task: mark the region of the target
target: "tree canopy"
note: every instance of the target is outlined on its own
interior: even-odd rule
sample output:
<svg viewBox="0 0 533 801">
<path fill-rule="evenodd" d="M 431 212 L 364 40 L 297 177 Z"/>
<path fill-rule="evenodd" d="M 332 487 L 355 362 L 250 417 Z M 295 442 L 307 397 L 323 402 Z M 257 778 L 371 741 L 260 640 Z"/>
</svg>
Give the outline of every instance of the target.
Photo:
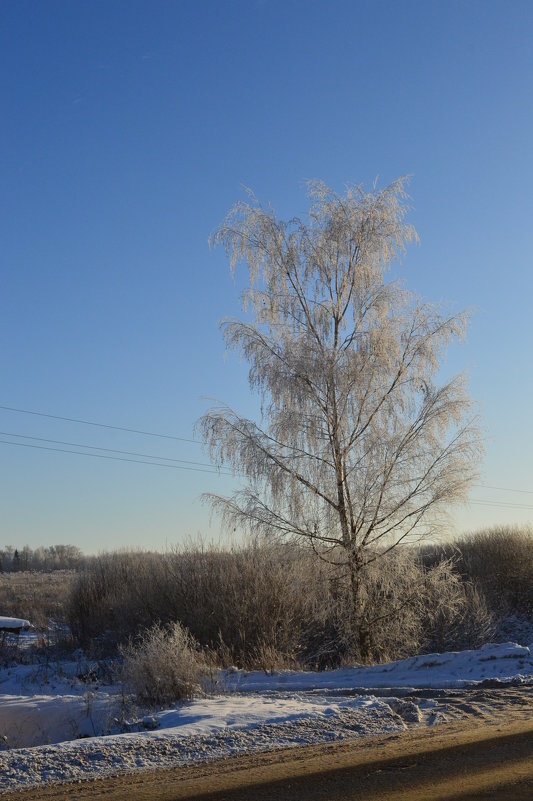
<svg viewBox="0 0 533 801">
<path fill-rule="evenodd" d="M 198 423 L 215 463 L 229 465 L 247 481 L 232 497 L 209 496 L 215 510 L 221 512 L 226 525 L 308 541 L 322 557 L 349 566 L 356 595 L 359 575 L 365 566 L 396 545 L 435 534 L 452 505 L 466 498 L 477 469 L 482 446 L 477 418 L 462 374 L 437 386 L 438 371 L 450 341 L 463 337 L 470 316 L 466 313 L 446 314 L 441 307 L 422 301 L 387 273 L 391 263 L 402 256 L 408 243 L 418 239 L 414 228 L 406 222 L 407 198 L 403 177 L 382 190 L 365 191 L 361 186 L 349 186 L 342 197 L 320 181 L 309 183 L 310 219 L 278 220 L 271 208 L 264 208 L 254 197 L 235 206 L 213 236 L 213 242 L 224 246 L 233 270 L 241 260 L 248 266 L 249 283 L 242 300 L 251 320 L 228 319 L 221 324 L 227 347 L 239 351 L 249 363 L 249 383 L 262 400 L 262 420 L 253 421 L 222 404 L 212 408 Z"/>
</svg>

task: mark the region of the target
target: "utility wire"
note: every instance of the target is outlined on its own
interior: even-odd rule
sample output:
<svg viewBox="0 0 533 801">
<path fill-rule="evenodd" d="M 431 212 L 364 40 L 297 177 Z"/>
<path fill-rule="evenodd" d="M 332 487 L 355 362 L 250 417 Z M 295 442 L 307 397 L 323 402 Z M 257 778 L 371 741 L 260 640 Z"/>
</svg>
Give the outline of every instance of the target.
<svg viewBox="0 0 533 801">
<path fill-rule="evenodd" d="M 221 476 L 230 476 L 233 474 L 217 469 L 209 469 L 201 467 L 195 467 L 178 464 L 171 464 L 154 461 L 149 461 L 145 459 L 136 459 L 97 453 L 90 453 L 62 448 L 56 448 L 48 446 L 2 440 L 0 440 L 0 444 L 4 444 L 14 446 L 69 454 L 137 464 L 143 464 L 166 468 L 213 474 Z M 484 501 L 477 499 L 473 499 L 468 502 L 475 505 L 484 505 L 498 508 L 522 510 L 533 510 L 533 505 L 525 505 L 493 501 Z M 65 444 L 71 444 L 77 447 L 86 447 L 91 448 L 95 446 L 76 445 L 75 443 L 62 443 Z M 60 441 L 49 440 L 41 440 L 48 442 L 56 442 L 61 445 Z M 153 457 L 146 455 L 150 459 L 161 458 L 165 459 L 167 457 Z M 113 451 L 116 453 L 130 453 L 126 451 Z M 8 435 L 9 436 L 24 436 L 22 435 Z M 41 438 L 27 437 L 33 439 L 39 439 Z M 169 460 L 174 462 L 180 460 Z M 112 449 L 102 449 L 107 451 Z M 141 457 L 145 454 L 139 454 Z"/>
<path fill-rule="evenodd" d="M 141 454 L 125 451 L 113 451 L 109 449 L 99 449 L 94 446 L 50 440 L 34 437 L 26 437 L 22 435 L 16 435 L 6 434 L 10 436 L 18 436 L 30 439 L 59 444 L 71 445 L 75 447 L 92 448 L 136 456 L 145 456 L 148 459 L 135 459 L 98 453 L 89 453 L 69 449 L 2 440 L 0 440 L 0 444 L 5 444 L 19 447 L 23 447 L 82 456 L 86 456 L 116 461 L 150 465 L 169 468 L 227 476 L 231 477 L 232 473 L 217 469 L 208 469 L 208 467 L 198 467 L 188 466 L 192 464 L 205 464 L 200 463 L 174 464 L 180 460 L 169 459 L 172 464 L 146 460 L 159 458 L 166 459 L 166 457 L 157 457 L 146 454 Z M 521 510 L 533 510 L 533 505 L 518 504 L 505 502 L 485 501 L 478 499 L 473 499 L 468 502 L 475 505 L 482 505 L 494 507 Z M 6 435 L 4 431 L 0 435 Z"/>
<path fill-rule="evenodd" d="M 504 491 L 513 492 L 524 494 L 529 494 L 533 495 L 533 490 L 527 490 L 511 488 L 499 487 L 489 485 L 485 484 L 474 485 L 477 487 L 500 491 Z"/>
<path fill-rule="evenodd" d="M 64 453 L 116 461 L 144 464 L 167 468 L 214 474 L 228 476 L 228 473 L 222 473 L 218 470 L 195 467 L 190 467 L 174 464 L 167 464 L 159 462 L 136 459 L 93 453 L 85 453 L 81 451 L 70 450 L 26 443 L 0 440 L 0 444 L 5 444 L 17 447 L 22 447 Z"/>
<path fill-rule="evenodd" d="M 129 428 L 80 419 L 67 417 L 7 406 L 0 405 L 0 409 L 18 413 L 31 415 L 86 425 L 138 434 L 148 436 L 175 440 L 197 444 L 202 444 L 199 440 L 171 435 Z"/>
<path fill-rule="evenodd" d="M 31 415 L 80 424 L 102 428 L 121 431 L 160 438 L 168 439 L 196 444 L 202 444 L 199 440 L 188 438 L 113 425 L 77 418 L 66 417 L 8 406 L 0 405 L 0 410 Z M 77 447 L 93 448 L 112 452 L 176 462 L 181 462 L 185 464 L 207 465 L 203 463 L 186 460 L 173 459 L 157 456 L 152 457 L 151 455 L 105 448 L 97 448 L 93 446 L 52 440 L 48 440 L 36 437 L 30 437 L 34 439 L 57 444 L 71 445 Z M 533 490 L 526 490 L 508 487 L 500 487 L 484 484 L 478 484 L 477 487 L 499 491 L 533 495 Z M 470 503 L 482 504 L 503 505 L 496 502 L 476 500 Z M 0 435 L 16 436 L 21 437 L 24 435 L 13 435 L 6 432 L 0 432 Z M 211 471 L 220 474 L 221 470 Z M 3 443 L 7 445 L 16 443 Z M 59 450 L 50 448 L 49 450 Z"/>
<path fill-rule="evenodd" d="M 174 458 L 157 455 L 122 450 L 90 445 L 76 442 L 61 441 L 34 436 L 18 434 L 8 432 L 0 431 L 0 436 L 6 436 L 67 446 L 71 447 L 82 448 L 139 457 L 156 460 L 206 467 L 214 467 L 209 463 Z M 220 468 L 226 470 L 229 468 Z"/>
<path fill-rule="evenodd" d="M 468 503 L 478 505 L 483 505 L 496 507 L 501 508 L 516 509 L 529 510 L 533 510 L 533 505 L 521 504 L 509 502 L 488 501 L 484 501 L 477 499 L 473 499 L 466 502 Z"/>
</svg>

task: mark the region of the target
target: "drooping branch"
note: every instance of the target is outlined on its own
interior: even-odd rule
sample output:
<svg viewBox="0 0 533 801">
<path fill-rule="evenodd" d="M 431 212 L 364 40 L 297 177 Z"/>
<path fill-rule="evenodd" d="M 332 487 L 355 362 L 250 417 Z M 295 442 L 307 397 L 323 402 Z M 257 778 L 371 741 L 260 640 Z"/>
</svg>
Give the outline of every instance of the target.
<svg viewBox="0 0 533 801">
<path fill-rule="evenodd" d="M 462 338 L 468 321 L 468 314 L 447 314 L 432 304 L 420 302 L 397 282 L 384 279 L 392 261 L 403 255 L 409 242 L 417 240 L 416 231 L 404 221 L 408 209 L 404 178 L 383 189 L 367 193 L 359 186 L 348 187 L 342 197 L 319 181 L 308 184 L 312 203 L 307 223 L 298 218 L 283 223 L 254 199 L 235 205 L 213 237 L 214 244 L 223 244 L 234 271 L 238 262 L 246 262 L 250 282 L 243 299 L 252 321 L 229 320 L 222 325 L 227 347 L 239 351 L 248 362 L 250 387 L 259 393 L 264 423 L 260 426 L 223 407 L 209 411 L 199 423 L 213 459 L 247 478 L 249 486 L 228 499 L 211 496 L 211 503 L 233 525 L 245 525 L 259 532 L 308 541 L 319 554 L 331 547 L 335 563 L 345 562 L 355 572 L 406 541 L 432 533 L 452 504 L 463 500 L 476 475 L 482 448 L 479 427 L 464 383 L 460 376 L 437 388 L 438 371 L 449 343 Z"/>
</svg>

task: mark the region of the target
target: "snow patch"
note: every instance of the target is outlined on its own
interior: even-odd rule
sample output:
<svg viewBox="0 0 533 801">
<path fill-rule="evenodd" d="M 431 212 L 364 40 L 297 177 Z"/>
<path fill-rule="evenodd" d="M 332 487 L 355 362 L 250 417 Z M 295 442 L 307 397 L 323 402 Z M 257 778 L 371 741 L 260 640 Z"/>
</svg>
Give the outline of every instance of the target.
<svg viewBox="0 0 533 801">
<path fill-rule="evenodd" d="M 295 691 L 331 688 L 359 689 L 390 688 L 466 688 L 493 678 L 502 681 L 513 681 L 519 676 L 524 680 L 533 680 L 533 659 L 529 648 L 515 643 L 489 644 L 475 650 L 422 655 L 381 665 L 347 668 L 322 672 L 307 672 L 283 671 L 273 676 L 257 671 L 251 672 L 239 671 L 224 675 L 224 681 L 229 689 L 241 692 L 259 692 L 267 690 L 291 690 Z"/>
<path fill-rule="evenodd" d="M 429 700 L 414 701 L 395 696 L 394 689 L 402 696 L 411 688 L 460 688 L 524 682 L 533 683 L 533 659 L 529 648 L 514 643 L 490 644 L 476 650 L 424 655 L 372 667 L 358 666 L 323 672 L 282 671 L 272 674 L 259 671 L 247 672 L 231 667 L 215 676 L 215 694 L 157 711 L 133 714 L 126 706 L 118 684 L 87 682 L 86 677 L 98 674 L 89 663 L 65 662 L 55 668 L 20 665 L 0 671 L 0 749 L 8 748 L 0 753 L 1 790 L 144 769 L 176 766 L 243 753 L 398 731 L 409 725 L 431 725 L 446 721 L 453 712 Z M 383 690 L 378 698 L 372 691 Z"/>
<path fill-rule="evenodd" d="M 0 616 L 0 631 L 5 631 L 18 632 L 22 630 L 27 630 L 32 628 L 32 624 L 28 620 L 17 618 Z"/>
</svg>

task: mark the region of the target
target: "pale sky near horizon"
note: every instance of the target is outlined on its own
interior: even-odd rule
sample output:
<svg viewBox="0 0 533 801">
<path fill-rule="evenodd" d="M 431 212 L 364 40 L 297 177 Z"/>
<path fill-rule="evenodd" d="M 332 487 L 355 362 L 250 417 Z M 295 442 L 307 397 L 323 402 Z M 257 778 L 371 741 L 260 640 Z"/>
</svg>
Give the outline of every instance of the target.
<svg viewBox="0 0 533 801">
<path fill-rule="evenodd" d="M 186 2 L 3 2 L 0 13 L 1 181 L 0 406 L 192 439 L 194 423 L 214 397 L 252 415 L 258 406 L 248 389 L 246 366 L 233 355 L 226 359 L 217 321 L 238 312 L 244 268 L 233 282 L 223 252 L 209 251 L 208 236 L 248 185 L 282 217 L 307 214 L 304 180 L 319 177 L 341 192 L 347 182 L 385 185 L 400 175 L 410 174 L 411 215 L 421 240 L 392 271 L 427 300 L 449 302 L 451 309 L 477 308 L 466 342 L 452 350 L 442 374 L 468 369 L 472 396 L 481 403 L 487 437 L 481 484 L 472 491 L 472 503 L 453 514 L 457 533 L 497 524 L 524 524 L 533 521 L 533 481 L 531 405 L 533 351 L 531 241 L 533 213 L 533 4 L 529 2 L 379 2 L 289 0 Z M 193 462 L 209 462 L 200 445 L 0 409 L 1 545 L 73 543 L 87 552 L 126 547 L 160 548 L 200 534 L 216 539 L 218 526 L 198 499 L 203 491 L 230 492 L 233 480 L 168 460 L 165 467 L 99 458 L 118 454 L 97 447 Z M 100 456 L 72 455 L 73 443 Z"/>
</svg>

